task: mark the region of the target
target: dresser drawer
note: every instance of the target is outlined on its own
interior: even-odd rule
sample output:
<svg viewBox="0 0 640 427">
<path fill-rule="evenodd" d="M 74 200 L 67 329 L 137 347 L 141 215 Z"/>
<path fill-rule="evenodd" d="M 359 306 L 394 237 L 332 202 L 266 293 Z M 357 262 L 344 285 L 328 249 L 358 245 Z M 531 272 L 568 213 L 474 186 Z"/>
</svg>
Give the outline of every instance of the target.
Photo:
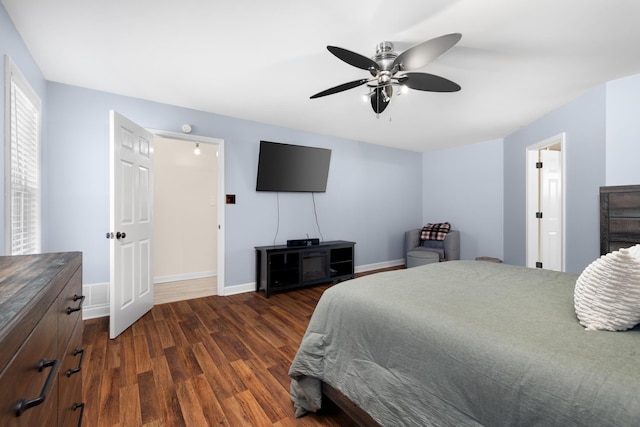
<svg viewBox="0 0 640 427">
<path fill-rule="evenodd" d="M 0 375 L 0 402 L 2 406 L 0 413 L 0 426 L 6 427 L 23 426 L 57 426 L 57 373 L 59 365 L 57 358 L 57 304 L 54 302 Z M 17 409 L 19 402 L 37 401 L 40 396 L 45 396 L 41 404 L 25 409 L 17 417 Z M 48 366 L 39 367 L 42 361 L 49 361 Z"/>
<path fill-rule="evenodd" d="M 62 290 L 58 298 L 58 354 L 62 356 L 66 348 L 72 333 L 76 325 L 81 318 L 82 312 L 81 308 L 83 303 L 81 278 L 82 274 L 82 269 L 78 268 L 73 275 L 67 284 Z"/>
<path fill-rule="evenodd" d="M 59 426 L 71 426 L 75 427 L 79 425 L 80 417 L 83 411 L 82 398 L 82 363 L 84 359 L 84 351 L 82 347 L 82 338 L 83 322 L 78 322 L 73 332 L 59 371 Z"/>
</svg>

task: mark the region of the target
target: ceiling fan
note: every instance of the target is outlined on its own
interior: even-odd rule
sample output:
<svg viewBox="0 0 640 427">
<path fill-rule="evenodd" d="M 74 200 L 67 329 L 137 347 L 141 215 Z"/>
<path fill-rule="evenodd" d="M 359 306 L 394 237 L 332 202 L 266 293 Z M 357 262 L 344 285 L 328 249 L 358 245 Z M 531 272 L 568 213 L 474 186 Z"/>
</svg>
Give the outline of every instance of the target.
<svg viewBox="0 0 640 427">
<path fill-rule="evenodd" d="M 441 55 L 455 45 L 463 37 L 458 33 L 452 33 L 419 43 L 399 54 L 395 50 L 392 42 L 379 42 L 376 48 L 376 54 L 370 58 L 337 46 L 327 46 L 328 50 L 339 59 L 355 67 L 369 71 L 372 77 L 349 82 L 333 87 L 312 95 L 309 99 L 314 99 L 348 90 L 366 84 L 370 91 L 365 97 L 370 98 L 371 105 L 376 114 L 382 113 L 390 102 L 395 86 L 403 93 L 409 88 L 422 91 L 443 92 L 455 92 L 461 89 L 459 85 L 445 78 L 432 74 L 417 72 L 406 72 L 423 67 Z"/>
</svg>

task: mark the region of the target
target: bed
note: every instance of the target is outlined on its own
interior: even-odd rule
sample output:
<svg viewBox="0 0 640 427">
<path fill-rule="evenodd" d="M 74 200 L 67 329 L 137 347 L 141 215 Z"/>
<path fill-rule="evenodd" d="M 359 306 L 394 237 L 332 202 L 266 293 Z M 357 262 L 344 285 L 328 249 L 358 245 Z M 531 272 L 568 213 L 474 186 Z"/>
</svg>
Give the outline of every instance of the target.
<svg viewBox="0 0 640 427">
<path fill-rule="evenodd" d="M 343 397 L 373 422 L 386 426 L 423 426 L 427 425 L 486 426 L 613 426 L 640 425 L 640 335 L 639 326 L 624 332 L 587 331 L 578 323 L 574 309 L 574 288 L 579 275 L 478 261 L 451 261 L 366 276 L 338 284 L 325 291 L 316 308 L 290 369 L 292 398 L 297 416 L 321 408 L 323 388 Z"/>
</svg>

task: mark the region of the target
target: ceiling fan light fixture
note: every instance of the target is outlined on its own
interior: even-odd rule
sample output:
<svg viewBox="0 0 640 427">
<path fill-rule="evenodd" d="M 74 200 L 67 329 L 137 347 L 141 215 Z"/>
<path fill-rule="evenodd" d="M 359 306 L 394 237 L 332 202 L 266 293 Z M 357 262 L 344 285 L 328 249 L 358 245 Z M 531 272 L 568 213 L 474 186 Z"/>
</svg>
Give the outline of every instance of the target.
<svg viewBox="0 0 640 427">
<path fill-rule="evenodd" d="M 313 99 L 345 91 L 366 84 L 370 90 L 369 94 L 361 96 L 364 102 L 369 101 L 374 112 L 378 115 L 384 111 L 389 103 L 394 92 L 394 85 L 399 89 L 395 92 L 399 95 L 407 93 L 409 89 L 434 92 L 455 92 L 461 89 L 459 85 L 445 78 L 431 74 L 418 72 L 406 72 L 424 66 L 431 62 L 455 45 L 463 37 L 458 33 L 452 33 L 419 43 L 399 54 L 394 49 L 393 43 L 386 41 L 380 42 L 376 47 L 376 54 L 372 57 L 367 57 L 337 46 L 327 46 L 328 50 L 339 59 L 359 69 L 366 70 L 371 74 L 371 78 L 367 78 L 345 83 L 325 90 L 309 97 Z"/>
</svg>

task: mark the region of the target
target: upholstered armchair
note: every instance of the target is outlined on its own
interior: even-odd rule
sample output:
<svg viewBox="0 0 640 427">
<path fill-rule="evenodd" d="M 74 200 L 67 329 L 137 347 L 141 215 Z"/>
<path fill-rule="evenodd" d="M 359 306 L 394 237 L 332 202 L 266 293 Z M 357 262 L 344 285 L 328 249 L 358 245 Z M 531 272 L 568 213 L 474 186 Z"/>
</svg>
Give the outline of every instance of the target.
<svg viewBox="0 0 640 427">
<path fill-rule="evenodd" d="M 405 232 L 405 245 L 404 249 L 405 255 L 405 264 L 407 268 L 443 261 L 456 260 L 460 260 L 460 234 L 458 230 L 452 230 L 448 232 L 444 240 L 430 240 L 420 241 L 421 229 L 414 229 Z"/>
</svg>

